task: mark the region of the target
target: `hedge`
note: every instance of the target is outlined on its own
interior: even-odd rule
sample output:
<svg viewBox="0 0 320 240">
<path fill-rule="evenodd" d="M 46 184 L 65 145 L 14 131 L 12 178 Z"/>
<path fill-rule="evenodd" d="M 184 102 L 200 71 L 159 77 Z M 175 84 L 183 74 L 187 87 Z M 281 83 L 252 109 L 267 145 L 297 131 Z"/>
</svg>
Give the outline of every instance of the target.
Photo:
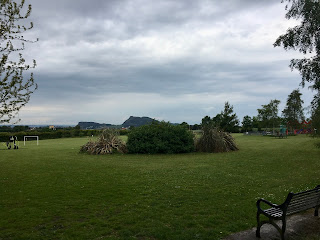
<svg viewBox="0 0 320 240">
<path fill-rule="evenodd" d="M 99 135 L 102 132 L 98 130 L 80 130 L 76 129 L 74 130 L 59 130 L 48 132 L 29 131 L 27 132 L 18 132 L 14 133 L 10 132 L 0 132 L 0 142 L 6 142 L 8 141 L 10 136 L 17 136 L 17 137 L 19 141 L 23 141 L 24 136 L 39 136 L 40 141 L 41 140 L 48 139 L 67 138 L 74 137 L 93 136 L 91 135 L 95 136 Z M 28 139 L 31 140 L 33 139 Z"/>
</svg>

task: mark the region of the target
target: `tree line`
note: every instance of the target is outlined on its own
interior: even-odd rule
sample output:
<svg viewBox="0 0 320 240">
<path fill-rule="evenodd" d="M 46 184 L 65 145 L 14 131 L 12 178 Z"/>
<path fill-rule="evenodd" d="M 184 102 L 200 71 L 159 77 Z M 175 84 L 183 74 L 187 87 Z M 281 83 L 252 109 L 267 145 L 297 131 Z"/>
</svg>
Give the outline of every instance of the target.
<svg viewBox="0 0 320 240">
<path fill-rule="evenodd" d="M 251 131 L 254 129 L 258 130 L 265 129 L 272 129 L 273 133 L 277 128 L 278 130 L 280 124 L 282 124 L 289 128 L 290 132 L 301 127 L 301 122 L 310 119 L 305 119 L 303 104 L 304 102 L 301 98 L 302 94 L 301 94 L 299 89 L 294 89 L 288 96 L 285 108 L 283 110 L 281 116 L 279 116 L 279 108 L 280 100 L 275 99 L 257 109 L 257 116 L 252 116 L 252 117 L 248 115 L 244 116 L 242 122 L 240 122 L 237 116 L 234 112 L 233 107 L 229 102 L 225 102 L 224 109 L 214 117 L 206 116 L 202 119 L 201 123 L 201 127 L 209 126 L 218 128 L 224 131 L 228 132 Z M 315 128 L 315 124 L 311 126 Z"/>
</svg>

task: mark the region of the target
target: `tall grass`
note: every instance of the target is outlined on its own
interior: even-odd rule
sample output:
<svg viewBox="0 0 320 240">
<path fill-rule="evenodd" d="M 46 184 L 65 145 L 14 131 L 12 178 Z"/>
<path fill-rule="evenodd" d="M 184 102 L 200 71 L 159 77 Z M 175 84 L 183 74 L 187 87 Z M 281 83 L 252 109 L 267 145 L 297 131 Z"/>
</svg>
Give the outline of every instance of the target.
<svg viewBox="0 0 320 240">
<path fill-rule="evenodd" d="M 206 127 L 203 129 L 203 133 L 198 140 L 197 138 L 196 141 L 196 150 L 200 152 L 206 152 L 213 153 L 226 152 L 239 150 L 231 134 L 218 130 L 220 129 L 210 127 Z"/>
</svg>

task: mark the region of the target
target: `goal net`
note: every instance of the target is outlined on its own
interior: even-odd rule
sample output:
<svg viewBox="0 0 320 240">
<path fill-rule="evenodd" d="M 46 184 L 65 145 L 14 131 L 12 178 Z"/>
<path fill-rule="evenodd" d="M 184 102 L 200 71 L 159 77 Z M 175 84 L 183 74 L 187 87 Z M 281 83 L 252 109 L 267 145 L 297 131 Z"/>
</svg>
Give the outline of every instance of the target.
<svg viewBox="0 0 320 240">
<path fill-rule="evenodd" d="M 37 136 L 24 136 L 24 147 L 28 138 L 36 138 L 37 142 L 37 145 L 39 145 L 39 137 Z"/>
</svg>

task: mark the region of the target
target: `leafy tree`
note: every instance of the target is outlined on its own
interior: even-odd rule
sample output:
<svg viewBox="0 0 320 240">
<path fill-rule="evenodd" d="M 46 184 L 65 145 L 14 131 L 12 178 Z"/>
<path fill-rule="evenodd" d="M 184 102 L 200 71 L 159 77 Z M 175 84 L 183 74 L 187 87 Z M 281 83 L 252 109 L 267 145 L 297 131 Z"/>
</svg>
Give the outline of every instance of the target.
<svg viewBox="0 0 320 240">
<path fill-rule="evenodd" d="M 191 126 L 192 131 L 193 130 L 197 130 L 201 129 L 201 126 L 197 124 L 195 124 Z"/>
<path fill-rule="evenodd" d="M 233 113 L 233 106 L 228 103 L 230 102 L 225 102 L 224 110 L 211 119 L 209 116 L 205 116 L 202 120 L 202 125 L 201 123 L 202 128 L 207 127 L 219 128 L 224 131 L 230 132 L 234 132 L 238 130 L 238 124 L 239 122 L 235 113 Z"/>
<path fill-rule="evenodd" d="M 271 100 L 269 104 L 265 105 L 264 106 L 263 104 L 261 109 L 257 109 L 258 111 L 258 117 L 259 119 L 262 123 L 264 127 L 269 128 L 270 128 L 271 125 L 273 129 L 273 135 L 275 131 L 274 129 L 276 125 L 278 125 L 280 118 L 279 120 L 278 113 L 278 107 L 280 103 L 280 101 L 275 99 L 276 100 Z"/>
<path fill-rule="evenodd" d="M 224 110 L 221 112 L 220 124 L 220 128 L 224 131 L 230 132 L 234 132 L 237 131 L 239 121 L 236 114 L 233 111 L 233 106 L 228 103 L 230 102 L 225 102 Z"/>
<path fill-rule="evenodd" d="M 261 129 L 261 121 L 260 121 L 258 116 L 253 116 L 252 119 L 252 128 L 257 128 L 259 132 Z"/>
<path fill-rule="evenodd" d="M 316 93 L 312 102 L 312 116 L 313 120 L 320 118 L 318 110 L 320 106 L 319 96 L 320 88 L 320 2 L 317 0 L 281 0 L 287 2 L 286 6 L 287 12 L 285 16 L 288 19 L 301 19 L 301 24 L 287 30 L 286 34 L 284 34 L 278 37 L 274 44 L 275 47 L 282 46 L 287 50 L 291 49 L 298 50 L 305 55 L 315 54 L 313 56 L 300 59 L 292 59 L 290 65 L 291 69 L 297 69 L 300 73 L 302 77 L 301 85 L 304 87 L 306 82 L 311 83 L 311 88 L 316 91 Z"/>
<path fill-rule="evenodd" d="M 305 102 L 301 99 L 301 95 L 302 95 L 299 90 L 300 89 L 295 89 L 297 90 L 293 90 L 291 94 L 288 96 L 286 106 L 284 110 L 283 109 L 282 114 L 287 122 L 289 122 L 289 125 L 293 128 L 298 128 L 300 124 L 299 123 L 303 120 L 305 119 L 302 105 Z"/>
<path fill-rule="evenodd" d="M 189 129 L 189 124 L 186 122 L 181 122 L 183 123 L 179 124 L 187 129 Z"/>
<path fill-rule="evenodd" d="M 243 117 L 242 126 L 242 127 L 244 131 L 248 131 L 252 129 L 252 118 L 249 116 L 247 115 Z"/>
<path fill-rule="evenodd" d="M 34 59 L 32 65 L 28 65 L 20 52 L 25 49 L 24 42 L 32 42 L 25 39 L 22 34 L 34 27 L 31 21 L 29 26 L 20 25 L 20 22 L 24 22 L 30 16 L 32 7 L 29 4 L 24 14 L 23 12 L 25 4 L 25 0 L 22 0 L 20 4 L 17 3 L 13 0 L 0 0 L 0 17 L 1 15 L 0 24 L 0 51 L 1 55 L 0 64 L 0 123 L 10 122 L 16 115 L 22 107 L 28 103 L 30 96 L 37 87 L 34 81 L 32 72 L 29 79 L 25 80 L 23 76 L 23 72 L 35 67 L 36 63 Z"/>
<path fill-rule="evenodd" d="M 29 126 L 14 126 L 12 130 L 14 132 L 19 132 L 28 131 L 29 130 Z"/>
<path fill-rule="evenodd" d="M 0 132 L 11 132 L 12 130 L 13 129 L 9 126 L 0 126 Z"/>
<path fill-rule="evenodd" d="M 209 116 L 205 116 L 202 120 L 201 124 L 202 128 L 204 127 L 212 124 L 212 121 L 210 117 Z"/>
<path fill-rule="evenodd" d="M 320 134 L 320 105 L 317 105 L 319 106 L 315 109 L 314 110 L 312 114 L 312 126 L 313 126 L 315 131 L 313 132 L 319 136 Z"/>
<path fill-rule="evenodd" d="M 214 117 L 212 119 L 212 126 L 215 127 L 221 128 L 222 116 L 222 114 L 220 113 L 218 114 Z"/>
<path fill-rule="evenodd" d="M 315 133 L 318 135 L 320 135 L 320 91 L 318 90 L 317 94 L 314 97 L 311 108 L 311 114 L 312 124 L 315 130 Z M 316 88 L 319 89 L 320 89 L 320 82 L 318 82 L 319 86 L 319 87 Z"/>
</svg>

